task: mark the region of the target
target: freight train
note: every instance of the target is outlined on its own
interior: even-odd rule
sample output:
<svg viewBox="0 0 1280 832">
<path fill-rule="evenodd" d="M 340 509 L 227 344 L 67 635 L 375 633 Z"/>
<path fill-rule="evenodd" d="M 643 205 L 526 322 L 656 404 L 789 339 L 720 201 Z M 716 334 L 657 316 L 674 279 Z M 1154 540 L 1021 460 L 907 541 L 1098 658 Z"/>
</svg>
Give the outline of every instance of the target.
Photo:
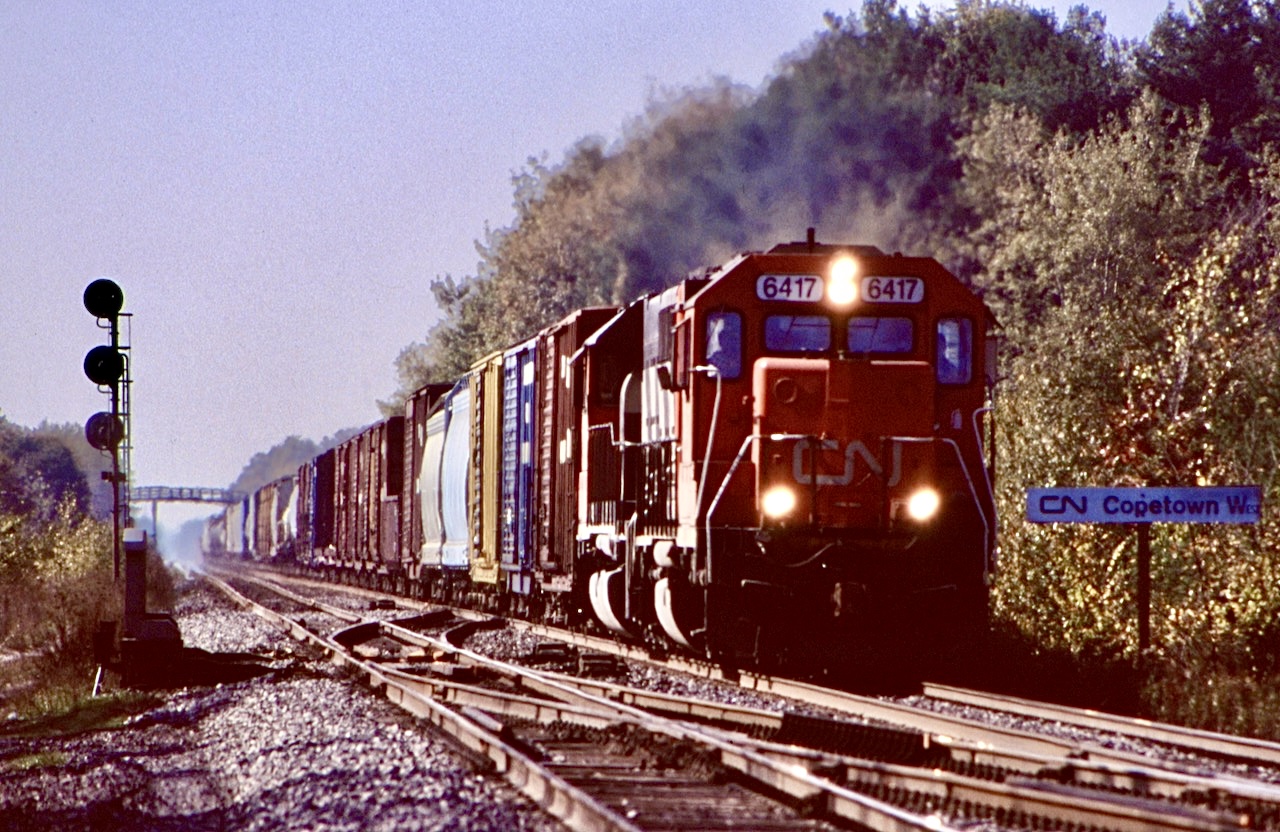
<svg viewBox="0 0 1280 832">
<path fill-rule="evenodd" d="M 809 239 L 745 255 L 620 308 L 584 308 L 518 344 L 479 360 L 461 379 L 417 390 L 404 408 L 208 521 L 205 545 L 210 554 L 280 561 L 325 577 L 554 623 L 587 627 L 729 663 L 833 669 L 853 663 L 901 659 L 925 645 L 963 645 L 985 629 L 995 550 L 991 400 L 995 373 L 994 318 L 978 296 L 932 258 L 887 254 L 871 246 L 821 244 Z"/>
</svg>

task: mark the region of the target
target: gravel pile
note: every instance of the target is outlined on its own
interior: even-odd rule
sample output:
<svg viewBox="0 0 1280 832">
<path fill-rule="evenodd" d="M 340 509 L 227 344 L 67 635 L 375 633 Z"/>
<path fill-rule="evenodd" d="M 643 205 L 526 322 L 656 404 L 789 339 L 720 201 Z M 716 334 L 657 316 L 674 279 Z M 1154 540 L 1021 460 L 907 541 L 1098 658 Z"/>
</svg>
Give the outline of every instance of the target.
<svg viewBox="0 0 1280 832">
<path fill-rule="evenodd" d="M 252 652 L 268 659 L 273 671 L 251 681 L 174 692 L 157 708 L 133 718 L 124 728 L 39 740 L 0 738 L 0 830 L 416 830 L 493 829 L 549 832 L 560 828 L 496 777 L 481 773 L 445 742 L 425 732 L 392 705 L 344 679 L 337 667 L 304 654 L 304 649 L 256 617 L 238 612 L 201 584 L 189 586 L 176 613 L 186 646 L 217 652 Z"/>
</svg>

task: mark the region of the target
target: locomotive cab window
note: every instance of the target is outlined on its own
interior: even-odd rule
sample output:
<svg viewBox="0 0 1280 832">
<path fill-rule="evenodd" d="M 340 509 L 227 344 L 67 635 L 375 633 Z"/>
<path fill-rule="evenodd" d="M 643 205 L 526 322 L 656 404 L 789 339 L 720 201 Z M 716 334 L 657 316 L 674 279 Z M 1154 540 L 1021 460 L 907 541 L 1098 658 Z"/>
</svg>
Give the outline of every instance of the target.
<svg viewBox="0 0 1280 832">
<path fill-rule="evenodd" d="M 773 315 L 765 319 L 765 345 L 768 350 L 784 352 L 823 352 L 831 347 L 831 322 L 827 317 L 818 315 Z"/>
<path fill-rule="evenodd" d="M 947 318 L 939 320 L 937 327 L 936 374 L 939 384 L 966 384 L 972 379 L 973 350 L 972 321 L 962 318 Z"/>
<path fill-rule="evenodd" d="M 716 367 L 723 379 L 736 379 L 741 375 L 742 357 L 742 323 L 740 314 L 733 312 L 715 312 L 708 315 L 706 329 L 706 363 Z"/>
<path fill-rule="evenodd" d="M 848 326 L 847 341 L 847 350 L 852 353 L 873 354 L 894 354 L 909 353 L 913 346 L 913 320 L 905 317 L 879 317 L 859 316 L 850 319 Z"/>
</svg>

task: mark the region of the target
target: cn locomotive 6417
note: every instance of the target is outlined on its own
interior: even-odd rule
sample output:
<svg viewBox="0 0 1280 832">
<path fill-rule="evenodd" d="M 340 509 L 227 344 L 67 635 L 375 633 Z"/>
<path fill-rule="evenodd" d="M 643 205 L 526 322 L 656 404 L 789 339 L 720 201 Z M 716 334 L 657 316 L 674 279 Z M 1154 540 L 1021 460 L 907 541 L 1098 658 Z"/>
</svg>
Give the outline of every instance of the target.
<svg viewBox="0 0 1280 832">
<path fill-rule="evenodd" d="M 820 244 L 810 239 L 747 255 L 618 309 L 588 308 L 477 364 L 462 379 L 420 389 L 398 414 L 306 464 L 297 474 L 291 532 L 253 519 L 255 500 L 210 522 L 211 549 L 281 557 L 336 578 L 548 621 L 607 629 L 621 636 L 737 663 L 828 668 L 974 637 L 985 626 L 995 541 L 989 408 L 994 374 L 993 319 L 981 300 L 936 261 L 861 246 Z"/>
</svg>

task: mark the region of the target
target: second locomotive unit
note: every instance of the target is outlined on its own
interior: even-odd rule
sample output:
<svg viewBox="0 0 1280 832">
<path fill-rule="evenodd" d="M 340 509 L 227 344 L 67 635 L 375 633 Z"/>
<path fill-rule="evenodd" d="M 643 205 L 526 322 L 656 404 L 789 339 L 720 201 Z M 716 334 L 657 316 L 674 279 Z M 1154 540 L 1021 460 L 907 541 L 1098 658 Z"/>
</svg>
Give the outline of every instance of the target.
<svg viewBox="0 0 1280 832">
<path fill-rule="evenodd" d="M 271 544 L 300 564 L 348 579 L 562 623 L 594 623 L 622 636 L 682 648 L 726 662 L 827 668 L 974 635 L 985 626 L 995 541 L 989 408 L 994 372 L 993 319 L 981 300 L 934 259 L 888 254 L 869 246 L 819 244 L 810 239 L 746 255 L 619 309 L 584 309 L 529 339 L 483 360 L 454 384 L 428 386 L 409 400 L 404 411 L 302 467 L 298 474 L 293 540 Z M 237 551 L 230 515 L 220 518 L 213 547 Z"/>
</svg>

